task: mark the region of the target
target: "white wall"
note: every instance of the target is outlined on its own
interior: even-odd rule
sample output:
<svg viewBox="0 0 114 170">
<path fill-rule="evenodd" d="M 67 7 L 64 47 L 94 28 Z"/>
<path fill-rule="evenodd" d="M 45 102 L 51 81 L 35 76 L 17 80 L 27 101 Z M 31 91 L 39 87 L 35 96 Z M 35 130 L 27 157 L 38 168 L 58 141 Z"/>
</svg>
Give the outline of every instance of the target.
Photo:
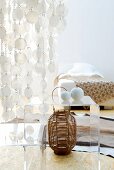
<svg viewBox="0 0 114 170">
<path fill-rule="evenodd" d="M 64 63 L 66 61 L 67 63 L 72 62 L 87 62 L 93 64 L 103 73 L 105 77 L 111 80 L 114 80 L 114 0 L 69 0 L 68 5 L 69 15 L 68 13 L 67 20 L 67 26 L 65 32 L 61 34 L 58 45 L 59 61 L 60 63 Z"/>
</svg>

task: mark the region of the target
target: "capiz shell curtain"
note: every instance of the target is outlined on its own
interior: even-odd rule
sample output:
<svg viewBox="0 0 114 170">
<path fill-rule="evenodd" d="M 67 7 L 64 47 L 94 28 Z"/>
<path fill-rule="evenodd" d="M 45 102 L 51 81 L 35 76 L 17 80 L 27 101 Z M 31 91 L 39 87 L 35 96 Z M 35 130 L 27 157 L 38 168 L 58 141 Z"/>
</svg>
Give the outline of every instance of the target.
<svg viewBox="0 0 114 170">
<path fill-rule="evenodd" d="M 3 121 L 7 121 L 11 120 L 15 118 L 24 118 L 24 113 L 32 114 L 34 111 L 34 103 L 38 106 L 38 110 L 43 113 L 47 112 L 49 108 L 48 103 L 49 97 L 53 88 L 53 81 L 56 70 L 56 50 L 55 46 L 58 34 L 64 29 L 66 12 L 64 1 L 60 0 L 0 0 L 0 46 L 1 44 L 0 53 L 0 69 L 1 75 L 0 80 L 1 112 L 1 116 Z"/>
</svg>

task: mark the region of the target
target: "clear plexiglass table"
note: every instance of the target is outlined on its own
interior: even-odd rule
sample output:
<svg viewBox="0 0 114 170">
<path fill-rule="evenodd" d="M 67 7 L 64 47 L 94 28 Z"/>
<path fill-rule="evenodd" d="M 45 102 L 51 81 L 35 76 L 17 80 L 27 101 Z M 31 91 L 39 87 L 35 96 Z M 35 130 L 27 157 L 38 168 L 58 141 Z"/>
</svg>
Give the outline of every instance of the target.
<svg viewBox="0 0 114 170">
<path fill-rule="evenodd" d="M 10 146 L 14 147 L 16 146 L 20 146 L 23 148 L 24 154 L 24 162 L 23 169 L 25 170 L 29 170 L 30 164 L 32 160 L 33 156 L 32 157 L 30 149 L 35 148 L 39 151 L 38 156 L 40 160 L 39 162 L 40 164 L 38 169 L 41 170 L 45 170 L 47 161 L 46 154 L 46 147 L 48 147 L 47 142 L 48 144 L 47 126 L 38 122 L 37 121 L 39 117 L 37 118 L 35 115 L 35 120 L 34 122 L 28 121 L 19 122 L 18 120 L 14 122 L 13 121 L 9 122 L 0 123 L 0 146 Z M 63 103 L 56 98 L 56 99 L 55 103 L 51 103 L 50 106 L 49 113 L 43 115 L 39 112 L 42 118 L 46 118 L 47 116 L 47 120 L 48 122 L 48 118 L 52 113 L 53 115 L 53 106 L 58 109 L 67 107 L 72 106 L 76 106 L 74 107 L 81 106 L 90 106 L 90 115 L 84 115 L 80 114 L 75 115 L 77 126 L 77 143 L 74 149 L 74 151 L 79 152 L 87 151 L 96 155 L 94 161 L 96 162 L 92 163 L 90 159 L 91 165 L 96 163 L 96 169 L 93 170 L 99 170 L 100 164 L 99 156 L 100 150 L 100 144 L 99 137 L 100 139 L 99 118 L 99 107 L 89 96 L 85 96 L 80 100 L 82 101 L 74 102 L 70 101 L 70 103 Z M 37 104 L 35 105 L 34 106 L 37 111 L 38 106 Z M 36 169 L 33 170 L 37 170 L 37 167 Z M 83 164 L 83 159 L 82 162 Z"/>
<path fill-rule="evenodd" d="M 94 162 L 91 156 L 90 157 L 91 170 L 99 170 L 100 168 L 100 108 L 89 96 L 85 96 L 79 101 L 73 101 L 72 98 L 69 102 L 65 102 L 63 101 L 59 98 L 55 97 L 54 100 L 55 102 L 54 107 L 57 108 L 55 107 L 59 108 L 59 105 L 63 107 L 63 109 L 67 109 L 72 107 L 73 110 L 70 111 L 73 112 L 73 113 L 76 120 L 77 128 L 77 142 L 75 148 L 72 150 L 79 152 L 87 152 L 91 153 L 95 155 L 94 160 Z M 79 108 L 80 107 L 88 108 L 89 110 L 89 111 L 81 113 L 77 113 Z M 75 110 L 77 110 L 76 113 L 76 115 L 75 116 Z M 83 160 L 82 163 L 83 165 Z M 94 166 L 95 165 L 97 166 Z"/>
<path fill-rule="evenodd" d="M 24 158 L 23 167 L 24 170 L 29 170 L 29 168 L 34 158 L 34 152 L 31 151 L 33 150 L 37 150 L 38 152 L 38 156 L 37 154 L 38 159 L 41 159 L 38 162 L 39 166 L 38 164 L 39 169 L 44 170 L 46 169 L 46 151 L 45 153 L 46 145 L 46 126 L 42 124 L 38 123 L 11 123 L 13 122 L 9 123 L 8 122 L 6 123 L 1 123 L 0 126 L 0 147 L 4 147 L 8 148 L 14 147 L 18 148 L 22 147 L 23 149 Z M 13 169 L 13 164 L 12 167 Z"/>
</svg>

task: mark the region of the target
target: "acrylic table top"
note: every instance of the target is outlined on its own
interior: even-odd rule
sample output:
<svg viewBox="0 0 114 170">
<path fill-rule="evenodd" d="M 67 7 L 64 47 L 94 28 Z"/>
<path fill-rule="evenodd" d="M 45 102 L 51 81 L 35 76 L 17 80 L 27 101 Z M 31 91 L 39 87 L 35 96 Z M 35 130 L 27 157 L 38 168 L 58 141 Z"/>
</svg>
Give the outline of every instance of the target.
<svg viewBox="0 0 114 170">
<path fill-rule="evenodd" d="M 93 153 L 77 152 L 73 151 L 70 155 L 64 156 L 59 156 L 55 155 L 51 149 L 49 148 L 45 150 L 47 150 L 47 163 L 46 161 L 47 168 L 46 170 L 77 170 L 98 170 L 97 165 L 98 165 L 95 160 L 96 160 L 96 155 Z M 102 155 L 100 155 L 100 170 L 114 170 L 114 159 L 110 157 Z"/>
<path fill-rule="evenodd" d="M 56 156 L 50 148 L 47 148 L 46 151 L 46 168 L 41 169 L 41 152 L 35 147 L 33 148 L 29 148 L 31 149 L 28 151 L 27 157 L 29 157 L 28 161 L 29 165 L 29 170 L 98 170 L 96 165 L 97 165 L 95 161 L 95 154 L 82 152 L 72 152 L 70 155 L 66 156 Z M 24 159 L 23 148 L 21 147 L 4 147 L 0 148 L 0 155 L 2 155 L 1 159 L 0 160 L 0 169 L 3 170 L 9 170 L 7 169 L 14 170 L 23 170 L 23 163 Z M 102 155 L 100 155 L 100 162 L 101 160 L 100 170 L 114 170 L 114 160 L 113 158 Z M 91 156 L 91 160 L 93 161 L 93 164 L 90 160 L 90 156 Z"/>
</svg>

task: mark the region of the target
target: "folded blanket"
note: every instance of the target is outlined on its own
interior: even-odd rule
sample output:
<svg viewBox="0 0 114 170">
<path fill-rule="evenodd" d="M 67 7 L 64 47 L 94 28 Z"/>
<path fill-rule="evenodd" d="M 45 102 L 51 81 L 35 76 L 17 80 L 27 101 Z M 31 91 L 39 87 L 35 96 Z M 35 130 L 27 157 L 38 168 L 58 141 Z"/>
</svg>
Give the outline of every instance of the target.
<svg viewBox="0 0 114 170">
<path fill-rule="evenodd" d="M 78 87 L 82 88 L 84 90 L 85 96 L 90 96 L 93 100 L 94 101 L 99 104 L 107 101 L 113 98 L 114 98 L 114 82 L 105 80 L 104 78 L 97 76 L 74 76 L 67 74 L 63 74 L 56 77 L 55 82 L 56 86 L 60 80 L 61 81 L 64 82 L 62 81 L 70 80 L 74 81 L 75 85 Z"/>
</svg>

